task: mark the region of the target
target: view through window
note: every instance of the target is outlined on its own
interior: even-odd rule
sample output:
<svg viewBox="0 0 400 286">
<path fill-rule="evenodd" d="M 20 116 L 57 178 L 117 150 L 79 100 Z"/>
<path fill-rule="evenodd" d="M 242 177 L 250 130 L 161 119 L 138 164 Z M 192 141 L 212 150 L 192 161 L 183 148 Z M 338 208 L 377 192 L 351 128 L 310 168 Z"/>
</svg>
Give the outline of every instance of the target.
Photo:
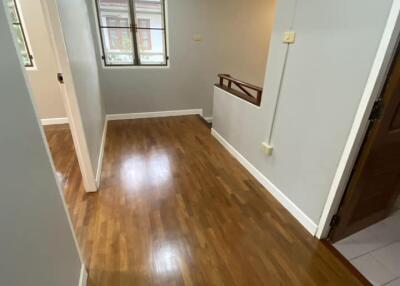
<svg viewBox="0 0 400 286">
<path fill-rule="evenodd" d="M 103 58 L 105 66 L 155 65 L 167 65 L 167 59 L 165 17 L 165 5 L 164 0 L 96 0 Z"/>
<path fill-rule="evenodd" d="M 9 12 L 11 16 L 11 21 L 13 28 L 14 32 L 16 36 L 18 47 L 22 57 L 24 65 L 27 67 L 33 67 L 33 58 L 30 52 L 27 42 L 23 25 L 22 24 L 20 14 L 17 6 L 15 0 L 6 0 L 6 4 L 9 10 Z"/>
</svg>

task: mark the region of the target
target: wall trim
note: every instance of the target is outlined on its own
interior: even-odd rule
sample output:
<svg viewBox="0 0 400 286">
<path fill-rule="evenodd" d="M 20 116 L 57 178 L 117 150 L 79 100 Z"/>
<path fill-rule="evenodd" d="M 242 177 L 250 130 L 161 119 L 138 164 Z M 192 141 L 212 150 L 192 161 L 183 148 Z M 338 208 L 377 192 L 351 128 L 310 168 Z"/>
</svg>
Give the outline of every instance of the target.
<svg viewBox="0 0 400 286">
<path fill-rule="evenodd" d="M 212 129 L 211 134 L 238 160 L 266 189 L 269 193 L 283 205 L 303 226 L 310 234 L 314 236 L 317 229 L 317 225 L 281 191 L 269 180 L 254 166 L 214 129 Z"/>
<path fill-rule="evenodd" d="M 203 115 L 203 119 L 209 123 L 212 123 L 213 121 L 213 117 L 204 117 Z"/>
<path fill-rule="evenodd" d="M 96 183 L 98 189 L 100 187 L 101 177 L 103 162 L 104 152 L 106 140 L 107 129 L 108 125 L 108 121 L 106 120 L 105 119 L 104 124 L 102 138 L 101 142 L 99 155 L 97 167 L 96 178 Z"/>
<path fill-rule="evenodd" d="M 329 191 L 325 205 L 321 215 L 316 236 L 320 239 L 326 238 L 329 234 L 331 217 L 337 212 L 353 167 L 364 138 L 369 122 L 368 118 L 375 100 L 379 95 L 385 83 L 385 79 L 389 70 L 400 32 L 400 0 L 394 0 L 391 9 L 372 67 L 357 111 L 345 146 Z"/>
<path fill-rule="evenodd" d="M 87 285 L 87 281 L 88 275 L 86 271 L 85 266 L 86 265 L 82 264 L 80 274 L 79 282 L 78 286 L 85 286 Z"/>
<path fill-rule="evenodd" d="M 168 117 L 174 116 L 195 115 L 203 115 L 203 110 L 201 109 L 189 109 L 187 110 L 178 110 L 166 111 L 148 112 L 136 113 L 114 114 L 107 114 L 106 116 L 106 120 L 108 121 L 119 120 L 136 119 L 147 118 Z"/>
<path fill-rule="evenodd" d="M 43 126 L 48 125 L 53 125 L 68 124 L 69 122 L 69 121 L 68 117 L 63 117 L 61 118 L 49 118 L 41 119 L 41 123 Z"/>
</svg>

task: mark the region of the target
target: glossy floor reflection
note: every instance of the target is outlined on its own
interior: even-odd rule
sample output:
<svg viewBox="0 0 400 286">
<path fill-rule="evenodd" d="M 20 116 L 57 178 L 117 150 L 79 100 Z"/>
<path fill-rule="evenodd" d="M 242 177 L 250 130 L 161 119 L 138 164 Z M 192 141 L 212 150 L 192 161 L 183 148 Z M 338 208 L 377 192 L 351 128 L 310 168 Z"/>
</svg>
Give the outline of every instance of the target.
<svg viewBox="0 0 400 286">
<path fill-rule="evenodd" d="M 66 135 L 47 133 L 52 150 L 57 169 L 64 177 L 66 199 L 89 274 L 89 285 L 230 285 L 362 285 L 353 275 L 322 243 L 311 237 L 281 205 L 210 135 L 210 129 L 196 116 L 116 121 L 109 122 L 100 191 L 94 194 L 86 194 L 83 189 L 76 158 Z"/>
</svg>

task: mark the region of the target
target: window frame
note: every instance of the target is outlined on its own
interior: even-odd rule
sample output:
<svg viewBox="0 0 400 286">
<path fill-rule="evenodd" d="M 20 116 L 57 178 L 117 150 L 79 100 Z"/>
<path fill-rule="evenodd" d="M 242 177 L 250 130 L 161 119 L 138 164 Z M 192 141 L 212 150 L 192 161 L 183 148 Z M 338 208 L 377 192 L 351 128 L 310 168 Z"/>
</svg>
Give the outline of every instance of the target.
<svg viewBox="0 0 400 286">
<path fill-rule="evenodd" d="M 26 35 L 25 30 L 24 24 L 21 17 L 19 8 L 19 4 L 17 0 L 11 0 L 14 4 L 16 15 L 18 19 L 18 22 L 14 22 L 10 17 L 12 26 L 19 26 L 23 39 L 25 48 L 27 53 L 27 56 L 29 60 L 29 64 L 26 64 L 23 60 L 23 63 L 25 67 L 30 69 L 35 67 L 33 53 L 32 55 L 30 44 Z M 21 51 L 18 46 L 18 50 L 22 58 L 22 51 Z"/>
<path fill-rule="evenodd" d="M 104 26 L 101 24 L 100 17 L 101 13 L 99 0 L 93 0 L 96 19 L 97 23 L 96 23 L 98 35 L 99 44 L 101 55 L 101 60 L 103 68 L 149 68 L 169 68 L 170 65 L 168 52 L 169 50 L 169 43 L 167 33 L 167 0 L 159 0 L 162 7 L 162 18 L 163 28 L 149 28 L 145 30 L 153 30 L 160 31 L 164 32 L 163 38 L 164 42 L 164 57 L 165 61 L 161 64 L 144 64 L 140 63 L 140 54 L 138 48 L 139 34 L 139 30 L 144 29 L 144 28 L 137 27 L 136 22 L 135 7 L 134 9 L 135 0 L 127 0 L 129 8 L 128 11 L 130 18 L 130 23 L 129 27 L 120 27 Z M 134 57 L 132 64 L 113 64 L 107 63 L 105 50 L 104 43 L 104 38 L 102 33 L 102 29 L 108 29 L 110 28 L 116 28 L 129 29 L 131 34 L 133 50 L 132 53 Z"/>
</svg>

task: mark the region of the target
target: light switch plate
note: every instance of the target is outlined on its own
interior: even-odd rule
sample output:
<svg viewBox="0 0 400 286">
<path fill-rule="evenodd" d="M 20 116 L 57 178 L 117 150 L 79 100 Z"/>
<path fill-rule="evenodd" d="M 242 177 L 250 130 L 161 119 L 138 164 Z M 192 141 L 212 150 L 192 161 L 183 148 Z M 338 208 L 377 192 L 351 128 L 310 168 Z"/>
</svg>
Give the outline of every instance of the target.
<svg viewBox="0 0 400 286">
<path fill-rule="evenodd" d="M 296 34 L 296 32 L 292 31 L 288 31 L 284 33 L 283 42 L 284 43 L 290 44 L 295 42 Z"/>
</svg>

